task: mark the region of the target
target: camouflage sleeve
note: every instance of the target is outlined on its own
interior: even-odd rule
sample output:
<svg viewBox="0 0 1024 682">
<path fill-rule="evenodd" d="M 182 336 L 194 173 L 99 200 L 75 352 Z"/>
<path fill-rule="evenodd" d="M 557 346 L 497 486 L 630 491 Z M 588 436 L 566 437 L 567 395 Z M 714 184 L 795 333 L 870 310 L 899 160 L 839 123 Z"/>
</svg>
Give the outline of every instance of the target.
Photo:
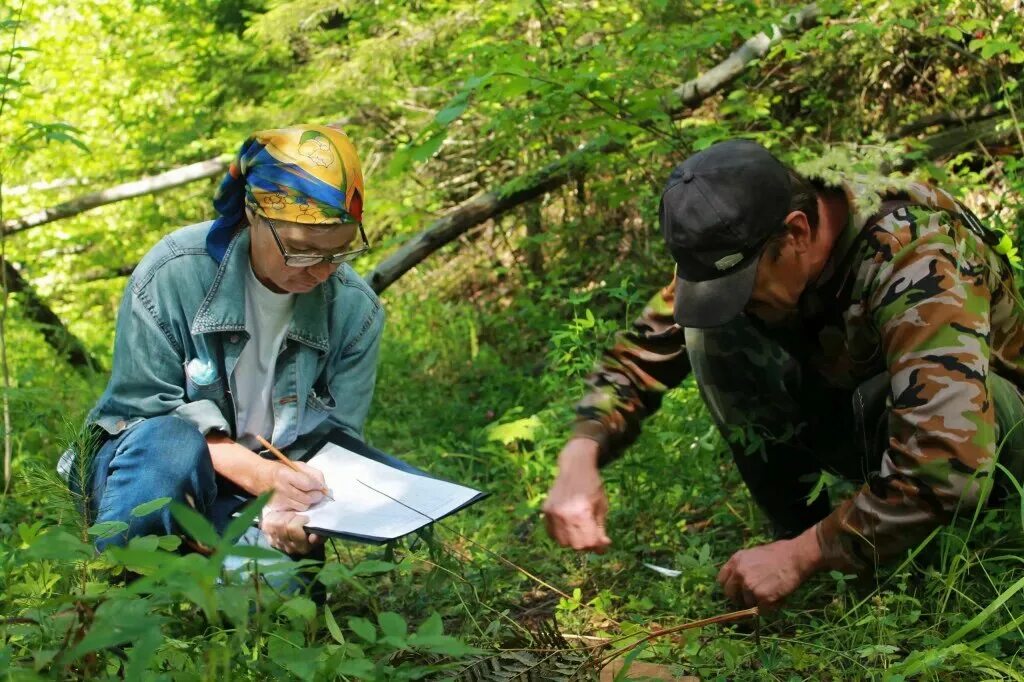
<svg viewBox="0 0 1024 682">
<path fill-rule="evenodd" d="M 930 229 L 928 235 L 903 245 L 893 239 L 893 257 L 877 266 L 866 301 L 880 336 L 890 376 L 892 404 L 889 416 L 889 445 L 882 458 L 880 469 L 857 494 L 820 523 L 817 530 L 824 556 L 836 566 L 863 572 L 919 543 L 934 528 L 951 520 L 957 509 L 971 510 L 981 497 L 981 480 L 972 475 L 991 461 L 995 451 L 995 415 L 987 384 L 989 365 L 990 274 L 983 258 L 962 239 L 958 246 L 946 231 Z M 928 220 L 940 220 L 934 213 Z"/>
<path fill-rule="evenodd" d="M 588 438 L 599 443 L 601 465 L 615 458 L 638 437 L 642 420 L 660 407 L 664 393 L 680 384 L 691 370 L 684 342 L 684 330 L 674 322 L 673 313 L 675 284 L 673 280 L 650 300 L 630 331 L 619 332 L 612 348 L 605 351 L 587 382 L 587 391 L 576 407 L 574 436 Z"/>
</svg>

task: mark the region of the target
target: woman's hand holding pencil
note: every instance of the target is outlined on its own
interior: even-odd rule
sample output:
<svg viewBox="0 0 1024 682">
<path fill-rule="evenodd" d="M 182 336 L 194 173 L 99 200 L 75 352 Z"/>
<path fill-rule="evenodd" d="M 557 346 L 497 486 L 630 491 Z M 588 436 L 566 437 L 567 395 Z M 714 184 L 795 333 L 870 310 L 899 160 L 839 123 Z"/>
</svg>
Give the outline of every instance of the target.
<svg viewBox="0 0 1024 682">
<path fill-rule="evenodd" d="M 274 494 L 264 511 L 260 526 L 272 546 L 290 554 L 306 555 L 313 546 L 322 543 L 324 539 L 314 534 L 307 534 L 303 528 L 307 518 L 300 513 L 325 498 L 332 499 L 327 490 L 322 472 L 302 462 L 292 461 L 262 437 L 256 436 L 257 440 L 279 460 L 280 464 L 272 467 L 268 488 L 273 490 Z"/>
<path fill-rule="evenodd" d="M 271 467 L 267 488 L 273 490 L 274 494 L 268 506 L 278 510 L 304 511 L 325 498 L 332 499 L 327 489 L 322 472 L 302 462 L 292 461 L 262 437 L 257 436 L 257 440 L 281 462 L 282 466 Z"/>
</svg>

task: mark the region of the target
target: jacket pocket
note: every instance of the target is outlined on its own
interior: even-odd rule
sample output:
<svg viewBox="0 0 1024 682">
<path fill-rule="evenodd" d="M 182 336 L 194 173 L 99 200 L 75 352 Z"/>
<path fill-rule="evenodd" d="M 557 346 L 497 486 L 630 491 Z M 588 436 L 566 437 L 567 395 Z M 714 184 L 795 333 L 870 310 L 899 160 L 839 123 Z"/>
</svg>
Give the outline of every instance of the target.
<svg viewBox="0 0 1024 682">
<path fill-rule="evenodd" d="M 323 387 L 318 391 L 314 386 L 307 395 L 304 412 L 299 430 L 299 435 L 303 435 L 314 430 L 324 422 L 331 414 L 336 406 L 336 402 L 327 387 Z"/>
<path fill-rule="evenodd" d="M 195 359 L 186 364 L 185 369 L 186 382 L 185 391 L 188 401 L 193 402 L 201 400 L 211 400 L 223 407 L 225 395 L 225 382 L 222 376 L 206 363 Z"/>
<path fill-rule="evenodd" d="M 324 387 L 318 392 L 314 386 L 307 397 L 307 408 L 313 411 L 328 414 L 333 411 L 336 406 L 336 402 L 328 389 Z"/>
</svg>

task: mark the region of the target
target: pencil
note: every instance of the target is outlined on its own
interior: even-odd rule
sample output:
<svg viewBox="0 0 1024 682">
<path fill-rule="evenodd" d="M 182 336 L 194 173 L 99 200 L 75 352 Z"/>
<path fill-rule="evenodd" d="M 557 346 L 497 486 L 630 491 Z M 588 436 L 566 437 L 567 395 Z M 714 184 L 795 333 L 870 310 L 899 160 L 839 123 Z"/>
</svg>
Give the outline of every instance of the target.
<svg viewBox="0 0 1024 682">
<path fill-rule="evenodd" d="M 294 471 L 300 473 L 304 473 L 293 461 L 286 456 L 278 449 L 260 435 L 255 436 L 261 445 L 274 455 L 277 459 Z M 335 501 L 326 487 L 318 489 L 330 501 Z"/>
</svg>

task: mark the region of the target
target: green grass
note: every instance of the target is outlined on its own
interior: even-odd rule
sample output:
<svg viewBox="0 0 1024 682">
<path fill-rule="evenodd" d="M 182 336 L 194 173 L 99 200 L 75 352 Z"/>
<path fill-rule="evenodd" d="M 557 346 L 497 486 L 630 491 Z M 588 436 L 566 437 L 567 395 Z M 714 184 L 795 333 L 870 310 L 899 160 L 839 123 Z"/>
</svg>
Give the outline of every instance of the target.
<svg viewBox="0 0 1024 682">
<path fill-rule="evenodd" d="M 552 617 L 567 636 L 628 637 L 626 646 L 653 630 L 732 611 L 713 579 L 732 551 L 768 540 L 766 523 L 747 495 L 691 381 L 672 393 L 624 458 L 604 471 L 612 507 L 608 529 L 615 543 L 605 555 L 576 555 L 547 539 L 539 512 L 586 373 L 594 358 L 658 282 L 660 271 L 639 259 L 606 283 L 590 283 L 576 271 L 557 273 L 542 287 L 523 274 L 518 284 L 486 288 L 470 279 L 461 294 L 425 295 L 414 277 L 387 294 L 389 315 L 374 407 L 366 432 L 373 443 L 435 473 L 488 490 L 490 498 L 437 526 L 431 536 L 384 549 L 337 543 L 321 576 L 332 594 L 325 609 L 302 597 L 279 597 L 242 579 L 217 587 L 217 561 L 167 555 L 157 540 L 138 541 L 126 555 L 92 557 L 69 500 L 61 501 L 49 470 L 58 455 L 62 416 L 84 412 L 102 381 L 67 378 L 56 403 L 37 393 L 55 377 L 42 369 L 23 382 L 19 476 L 0 513 L 0 617 L 19 619 L 0 625 L 0 665 L 11 679 L 267 679 L 418 679 L 431 673 L 442 678 L 481 655 L 470 650 L 518 646 Z M 754 624 L 715 625 L 651 641 L 638 656 L 708 680 L 956 680 L 1021 679 L 1024 599 L 1021 517 L 1016 498 L 1007 511 L 986 510 L 934 535 L 913 557 L 864 582 L 836 573 L 817 576 L 782 609 Z M 159 587 L 148 593 L 115 577 L 126 567 L 149 575 Z M 646 562 L 682 571 L 678 578 L 663 577 L 642 565 Z M 556 679 L 550 668 L 539 679 Z"/>
</svg>

